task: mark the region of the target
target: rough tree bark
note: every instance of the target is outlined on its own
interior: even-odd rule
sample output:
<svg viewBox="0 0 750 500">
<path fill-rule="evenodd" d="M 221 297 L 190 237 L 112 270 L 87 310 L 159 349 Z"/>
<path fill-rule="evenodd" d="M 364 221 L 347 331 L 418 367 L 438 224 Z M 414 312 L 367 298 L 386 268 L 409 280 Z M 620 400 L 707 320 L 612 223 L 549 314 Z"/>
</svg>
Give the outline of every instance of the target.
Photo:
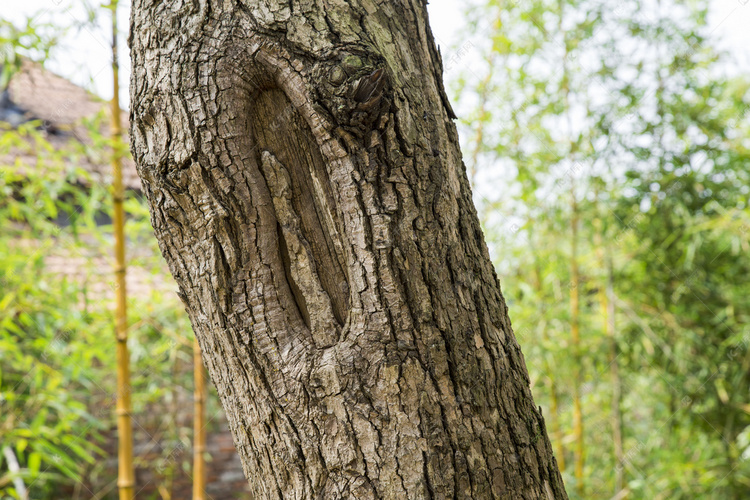
<svg viewBox="0 0 750 500">
<path fill-rule="evenodd" d="M 542 419 L 530 392 L 528 375 L 480 229 L 441 77 L 441 63 L 421 0 L 287 0 L 165 2 L 133 0 L 130 38 L 133 66 L 131 85 L 132 149 L 152 211 L 152 224 L 192 321 L 210 376 L 217 388 L 251 487 L 258 499 L 415 498 L 567 498 Z"/>
</svg>

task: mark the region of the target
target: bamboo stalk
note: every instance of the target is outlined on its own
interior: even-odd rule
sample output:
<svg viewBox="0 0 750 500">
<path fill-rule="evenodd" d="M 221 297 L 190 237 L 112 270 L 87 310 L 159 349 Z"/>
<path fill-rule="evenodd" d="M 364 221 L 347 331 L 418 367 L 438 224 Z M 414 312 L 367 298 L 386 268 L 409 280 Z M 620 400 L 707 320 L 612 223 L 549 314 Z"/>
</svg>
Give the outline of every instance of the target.
<svg viewBox="0 0 750 500">
<path fill-rule="evenodd" d="M 127 343 L 127 315 L 126 270 L 124 224 L 124 188 L 122 176 L 122 166 L 121 143 L 122 138 L 121 111 L 119 100 L 119 70 L 117 40 L 117 8 L 118 0 L 112 0 L 110 6 L 112 18 L 112 55 L 113 97 L 111 103 L 111 133 L 113 144 L 112 166 L 113 172 L 113 226 L 115 242 L 116 307 L 115 318 L 117 377 L 117 390 L 116 411 L 118 431 L 118 487 L 120 500 L 133 500 L 134 494 L 135 476 L 133 462 L 133 447 L 131 413 L 129 358 Z"/>
<path fill-rule="evenodd" d="M 578 244 L 579 209 L 576 192 L 576 184 L 574 175 L 571 170 L 570 176 L 571 212 L 571 278 L 570 295 L 571 317 L 571 341 L 574 359 L 573 402 L 573 429 L 575 445 L 574 452 L 574 475 L 576 482 L 576 490 L 579 497 L 584 497 L 584 472 L 585 454 L 583 420 L 580 389 L 581 373 L 580 322 L 580 275 L 577 256 Z M 569 82 L 568 59 L 569 53 L 568 44 L 564 40 L 564 54 L 562 62 L 563 75 L 562 80 L 562 90 L 569 145 L 568 158 L 572 164 L 574 160 L 575 144 L 572 139 L 573 132 L 569 98 L 570 91 Z M 559 6 L 558 28 L 561 33 L 565 33 L 563 26 L 564 2 L 560 1 Z"/>
<path fill-rule="evenodd" d="M 205 500 L 205 463 L 204 458 L 206 438 L 205 429 L 205 380 L 200 347 L 196 337 L 194 341 L 194 431 L 193 456 L 193 500 Z"/>
<path fill-rule="evenodd" d="M 575 366 L 573 388 L 573 427 L 576 446 L 574 456 L 575 466 L 574 473 L 576 480 L 576 489 L 579 495 L 583 497 L 584 493 L 584 469 L 585 455 L 582 411 L 580 389 L 580 362 L 581 358 L 580 347 L 580 310 L 579 297 L 580 275 L 577 258 L 578 220 L 579 215 L 577 199 L 573 188 L 572 193 L 571 240 L 571 275 L 572 281 L 570 289 L 571 317 L 571 337 Z"/>
<path fill-rule="evenodd" d="M 548 361 L 545 361 L 545 369 L 548 375 L 547 377 L 550 393 L 550 425 L 552 432 L 552 438 L 559 469 L 561 472 L 565 470 L 565 462 L 564 447 L 559 420 L 559 407 L 556 383 L 554 377 L 553 368 Z M 537 294 L 537 300 L 540 300 L 541 314 L 542 318 L 545 318 L 545 307 L 546 301 L 542 299 L 543 289 L 541 267 L 536 249 L 532 247 L 535 257 L 535 287 Z M 544 319 L 541 325 L 542 331 L 542 339 L 545 344 L 549 340 L 546 322 Z M 533 230 L 529 230 L 530 238 L 533 242 Z M 546 355 L 543 359 L 547 360 Z"/>
<path fill-rule="evenodd" d="M 612 382 L 612 413 L 611 418 L 615 463 L 615 497 L 623 499 L 627 497 L 627 492 L 623 492 L 624 480 L 623 423 L 621 409 L 622 382 L 619 373 L 618 353 L 615 330 L 615 311 L 613 281 L 613 265 L 608 246 L 603 243 L 601 219 L 595 221 L 597 227 L 596 238 L 597 252 L 601 267 L 606 272 L 605 286 L 600 288 L 599 295 L 605 333 L 610 342 L 610 374 Z"/>
<path fill-rule="evenodd" d="M 565 461 L 565 453 L 562 433 L 559 421 L 559 407 L 556 384 L 553 378 L 549 377 L 550 395 L 550 403 L 551 423 L 552 433 L 554 441 L 555 451 L 556 457 L 560 471 L 564 472 L 566 464 Z"/>
</svg>

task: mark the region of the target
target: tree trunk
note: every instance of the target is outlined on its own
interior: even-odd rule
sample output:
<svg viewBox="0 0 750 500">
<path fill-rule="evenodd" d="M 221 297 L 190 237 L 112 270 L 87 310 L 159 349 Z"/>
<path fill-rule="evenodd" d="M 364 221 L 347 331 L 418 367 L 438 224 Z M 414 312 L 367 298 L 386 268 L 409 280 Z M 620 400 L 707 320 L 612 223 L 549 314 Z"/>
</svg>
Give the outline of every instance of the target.
<svg viewBox="0 0 750 500">
<path fill-rule="evenodd" d="M 190 316 L 212 381 L 217 387 L 249 483 L 257 499 L 338 498 L 567 498 L 540 413 L 533 403 L 523 357 L 512 332 L 505 305 L 477 219 L 450 109 L 441 81 L 441 64 L 427 21 L 425 6 L 419 1 L 340 0 L 172 3 L 134 0 L 131 23 L 131 145 L 152 211 L 152 224 Z"/>
</svg>

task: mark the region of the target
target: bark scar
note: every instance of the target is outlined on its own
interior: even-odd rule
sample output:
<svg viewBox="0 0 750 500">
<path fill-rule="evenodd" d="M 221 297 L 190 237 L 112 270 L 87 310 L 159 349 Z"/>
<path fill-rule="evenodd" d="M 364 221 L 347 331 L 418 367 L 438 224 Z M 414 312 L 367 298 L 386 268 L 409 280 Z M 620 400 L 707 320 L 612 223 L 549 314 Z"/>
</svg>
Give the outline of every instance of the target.
<svg viewBox="0 0 750 500">
<path fill-rule="evenodd" d="M 271 152 L 264 150 L 261 154 L 261 167 L 270 192 L 278 223 L 283 237 L 280 241 L 282 255 L 287 255 L 285 263 L 288 267 L 288 275 L 291 280 L 290 287 L 294 292 L 299 308 L 308 324 L 317 347 L 328 347 L 334 344 L 338 338 L 340 328 L 336 323 L 330 298 L 324 289 L 319 278 L 310 244 L 303 235 L 299 216 L 295 210 L 292 201 L 291 179 L 287 170 Z"/>
</svg>

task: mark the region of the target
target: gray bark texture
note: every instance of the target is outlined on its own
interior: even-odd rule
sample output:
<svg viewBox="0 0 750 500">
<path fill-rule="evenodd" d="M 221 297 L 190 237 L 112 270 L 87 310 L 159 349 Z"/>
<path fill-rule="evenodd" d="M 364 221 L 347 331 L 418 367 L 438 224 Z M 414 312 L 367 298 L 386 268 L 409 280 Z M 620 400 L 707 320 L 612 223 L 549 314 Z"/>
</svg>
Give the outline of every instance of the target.
<svg viewBox="0 0 750 500">
<path fill-rule="evenodd" d="M 393 499 L 450 498 L 567 499 L 539 409 L 533 404 L 528 375 L 481 231 L 461 157 L 452 112 L 442 86 L 441 63 L 421 0 L 271 0 L 179 1 L 133 0 L 130 41 L 133 68 L 130 87 L 132 150 L 151 209 L 153 228 L 176 281 L 224 408 L 254 496 L 259 499 Z"/>
</svg>

